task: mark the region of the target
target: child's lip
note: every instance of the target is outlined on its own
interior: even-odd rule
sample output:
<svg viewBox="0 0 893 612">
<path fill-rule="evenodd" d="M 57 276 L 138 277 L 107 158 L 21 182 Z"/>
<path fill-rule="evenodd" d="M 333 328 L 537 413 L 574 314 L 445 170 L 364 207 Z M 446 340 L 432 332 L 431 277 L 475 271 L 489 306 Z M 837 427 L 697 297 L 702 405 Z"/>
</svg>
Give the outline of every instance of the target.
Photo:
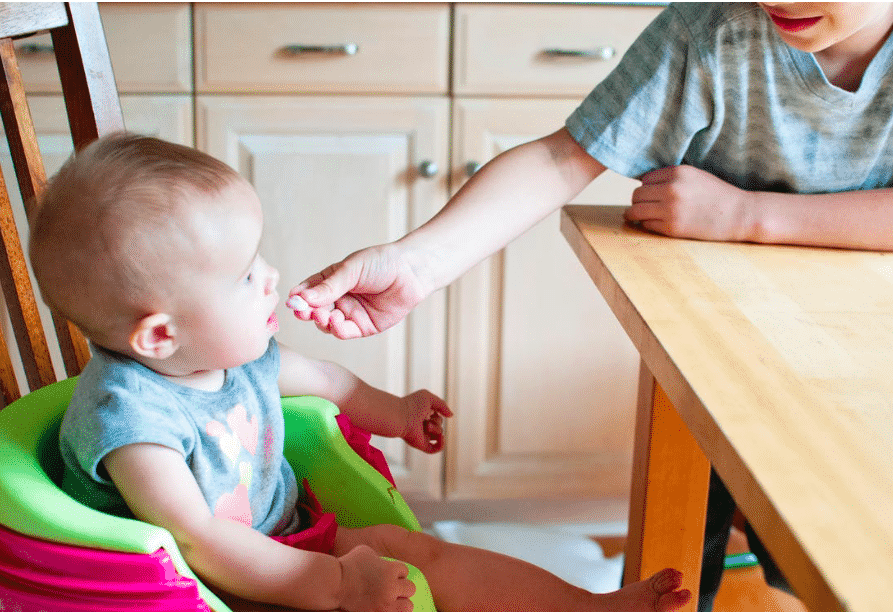
<svg viewBox="0 0 893 612">
<path fill-rule="evenodd" d="M 781 29 L 788 32 L 797 32 L 808 28 L 816 24 L 823 17 L 819 16 L 800 18 L 786 16 L 781 14 L 769 11 L 769 15 L 775 25 Z"/>
<path fill-rule="evenodd" d="M 267 324 L 267 328 L 272 332 L 278 331 L 279 327 L 277 313 L 273 312 L 268 319 Z"/>
</svg>

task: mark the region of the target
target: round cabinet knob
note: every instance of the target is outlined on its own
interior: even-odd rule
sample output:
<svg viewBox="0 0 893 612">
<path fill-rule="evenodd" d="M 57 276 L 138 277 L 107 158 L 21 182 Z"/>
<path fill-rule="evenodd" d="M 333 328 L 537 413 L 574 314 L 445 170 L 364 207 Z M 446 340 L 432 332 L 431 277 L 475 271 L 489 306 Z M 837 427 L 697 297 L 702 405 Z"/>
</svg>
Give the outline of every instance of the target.
<svg viewBox="0 0 893 612">
<path fill-rule="evenodd" d="M 474 161 L 468 161 L 465 166 L 465 172 L 468 177 L 470 177 L 476 173 L 482 167 L 481 163 Z"/>
<path fill-rule="evenodd" d="M 418 167 L 418 171 L 419 175 L 425 178 L 430 178 L 435 177 L 439 170 L 437 163 L 431 160 L 425 160 L 420 163 Z"/>
</svg>

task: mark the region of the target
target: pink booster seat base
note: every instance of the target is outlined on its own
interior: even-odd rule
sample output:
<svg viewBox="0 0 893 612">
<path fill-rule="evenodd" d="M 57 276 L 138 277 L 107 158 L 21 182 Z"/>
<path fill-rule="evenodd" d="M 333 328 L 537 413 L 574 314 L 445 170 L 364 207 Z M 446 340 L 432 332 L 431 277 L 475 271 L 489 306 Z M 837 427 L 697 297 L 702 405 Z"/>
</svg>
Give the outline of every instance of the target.
<svg viewBox="0 0 893 612">
<path fill-rule="evenodd" d="M 196 581 L 178 574 L 169 555 L 162 548 L 151 554 L 113 552 L 54 543 L 27 537 L 0 526 L 0 610 L 14 610 L 18 612 L 123 612 L 143 611 L 164 612 L 210 612 L 210 607 L 200 598 Z"/>
</svg>

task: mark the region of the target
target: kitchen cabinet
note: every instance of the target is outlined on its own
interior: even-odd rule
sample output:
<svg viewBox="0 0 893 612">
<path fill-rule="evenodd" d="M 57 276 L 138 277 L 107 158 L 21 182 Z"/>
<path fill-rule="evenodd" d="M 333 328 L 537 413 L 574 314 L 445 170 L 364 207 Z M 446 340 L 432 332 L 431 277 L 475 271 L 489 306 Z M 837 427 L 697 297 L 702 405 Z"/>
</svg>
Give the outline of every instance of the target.
<svg viewBox="0 0 893 612">
<path fill-rule="evenodd" d="M 557 211 L 504 249 L 469 272 L 450 287 L 450 363 L 447 392 L 456 409 L 445 482 L 448 499 L 548 497 L 552 498 L 623 498 L 629 489 L 631 450 L 638 367 L 638 355 L 598 292 L 587 286 L 588 279 L 559 234 Z M 656 14 L 658 9 L 637 7 L 460 4 L 456 7 L 452 161 L 454 191 L 479 164 L 516 145 L 555 131 L 599 79 L 605 77 L 638 33 Z M 609 173 L 591 184 L 575 201 L 583 203 L 628 202 L 635 182 Z"/>
<path fill-rule="evenodd" d="M 281 292 L 308 275 L 362 247 L 394 239 L 433 216 L 476 168 L 505 149 L 558 129 L 587 92 L 614 67 L 627 46 L 660 9 L 652 6 L 410 3 L 385 4 L 108 3 L 101 8 L 128 128 L 192 144 L 232 165 L 256 187 L 264 207 L 266 226 L 262 252 L 281 271 Z M 518 500 L 626 499 L 628 491 L 638 361 L 635 351 L 559 234 L 555 214 L 416 309 L 405 322 L 376 337 L 345 342 L 326 336 L 282 310 L 280 340 L 298 350 L 344 364 L 372 383 L 400 395 L 422 386 L 447 397 L 455 413 L 444 454 L 429 456 L 392 441 L 379 441 L 407 498 L 425 508 L 463 507 L 466 516 L 499 499 L 518 508 Z M 59 97 L 36 48 L 29 85 L 43 144 L 60 160 L 64 147 L 40 107 Z M 574 201 L 586 203 L 627 202 L 634 182 L 612 175 L 600 178 Z"/>
</svg>

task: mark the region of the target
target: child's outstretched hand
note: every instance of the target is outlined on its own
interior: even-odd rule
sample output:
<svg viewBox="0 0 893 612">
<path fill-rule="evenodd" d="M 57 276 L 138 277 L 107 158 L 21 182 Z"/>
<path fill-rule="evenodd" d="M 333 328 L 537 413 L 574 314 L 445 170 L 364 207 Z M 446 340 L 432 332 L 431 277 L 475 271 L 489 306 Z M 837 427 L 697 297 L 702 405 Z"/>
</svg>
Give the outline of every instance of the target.
<svg viewBox="0 0 893 612">
<path fill-rule="evenodd" d="M 301 320 L 314 322 L 320 330 L 342 339 L 365 337 L 379 333 L 401 321 L 430 292 L 417 275 L 416 267 L 398 246 L 393 243 L 366 248 L 352 254 L 340 262 L 332 265 L 308 278 L 291 290 L 287 305 L 293 309 L 296 317 Z"/>
<path fill-rule="evenodd" d="M 338 559 L 342 568 L 342 595 L 339 609 L 349 612 L 411 612 L 413 606 L 409 599 L 415 592 L 415 586 L 408 578 L 408 569 L 406 565 L 399 562 L 381 558 L 368 546 L 360 545 Z"/>
<path fill-rule="evenodd" d="M 626 220 L 640 225 L 647 230 L 674 237 L 722 241 L 745 241 L 754 239 L 755 207 L 751 201 L 753 193 L 738 188 L 707 172 L 691 166 L 684 165 L 657 169 L 641 176 L 642 185 L 634 190 L 632 197 L 632 205 L 625 213 Z"/>
<path fill-rule="evenodd" d="M 444 401 L 440 398 L 426 390 L 420 390 L 401 398 L 404 405 L 406 427 L 401 437 L 411 446 L 427 453 L 434 453 L 440 451 L 443 445 L 443 417 L 451 417 L 453 414 Z"/>
</svg>

